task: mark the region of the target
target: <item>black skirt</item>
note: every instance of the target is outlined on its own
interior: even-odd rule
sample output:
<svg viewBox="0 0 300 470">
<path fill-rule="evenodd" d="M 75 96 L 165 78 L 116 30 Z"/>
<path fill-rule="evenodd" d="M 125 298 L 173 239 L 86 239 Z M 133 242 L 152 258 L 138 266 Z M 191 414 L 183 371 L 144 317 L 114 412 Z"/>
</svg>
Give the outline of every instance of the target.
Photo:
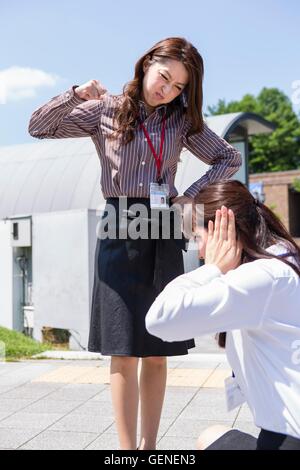
<svg viewBox="0 0 300 470">
<path fill-rule="evenodd" d="M 231 429 L 215 441 L 208 447 L 204 450 L 210 451 L 208 450 L 300 450 L 300 439 L 294 437 L 279 433 L 261 429 L 259 436 L 256 438 L 249 434 L 235 429 Z"/>
<path fill-rule="evenodd" d="M 182 249 L 184 248 L 184 237 L 180 240 L 173 237 L 163 240 L 160 227 L 159 238 L 133 239 L 128 230 L 125 238 L 119 236 L 120 222 L 116 221 L 115 225 L 117 236 L 105 238 L 98 236 L 95 257 L 95 266 L 88 350 L 110 356 L 114 355 L 139 357 L 156 356 L 172 356 L 188 354 L 188 349 L 195 347 L 194 340 L 175 342 L 166 342 L 148 333 L 145 327 L 145 316 L 156 297 L 171 280 L 184 272 Z M 149 199 L 141 198 L 127 198 L 127 206 L 137 203 L 143 203 L 147 208 L 149 228 L 153 222 L 153 213 L 150 209 Z M 106 206 L 101 222 L 101 229 L 107 220 L 108 210 L 108 204 L 113 205 L 118 212 L 120 202 L 120 198 L 109 198 L 106 202 Z M 121 225 L 128 228 L 129 224 L 135 217 L 123 211 Z M 173 229 L 171 224 L 171 234 Z"/>
</svg>

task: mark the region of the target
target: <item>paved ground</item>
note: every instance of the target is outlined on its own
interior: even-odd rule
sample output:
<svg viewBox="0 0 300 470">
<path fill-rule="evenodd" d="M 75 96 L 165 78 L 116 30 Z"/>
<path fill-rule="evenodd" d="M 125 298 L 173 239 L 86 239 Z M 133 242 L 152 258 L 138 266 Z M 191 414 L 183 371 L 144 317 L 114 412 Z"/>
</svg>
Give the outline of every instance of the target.
<svg viewBox="0 0 300 470">
<path fill-rule="evenodd" d="M 52 449 L 118 449 L 118 442 L 110 398 L 109 381 L 109 358 L 102 358 L 98 360 L 34 360 L 11 363 L 0 363 L 0 449 L 33 449 L 37 450 Z M 204 340 L 190 356 L 169 357 L 168 364 L 169 368 L 167 389 L 158 442 L 158 449 L 195 449 L 195 442 L 200 432 L 211 424 L 222 423 L 258 435 L 258 430 L 254 425 L 249 411 L 245 405 L 229 413 L 225 409 L 223 381 L 231 372 L 223 354 L 219 354 L 214 345 L 207 347 Z M 198 354 L 199 348 L 207 352 Z"/>
</svg>

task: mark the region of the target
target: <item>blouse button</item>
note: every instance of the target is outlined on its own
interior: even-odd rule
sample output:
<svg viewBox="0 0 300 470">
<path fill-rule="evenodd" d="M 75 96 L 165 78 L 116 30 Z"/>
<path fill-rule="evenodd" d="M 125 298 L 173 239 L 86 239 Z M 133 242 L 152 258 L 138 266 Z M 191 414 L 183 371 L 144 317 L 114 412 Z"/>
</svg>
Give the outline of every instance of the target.
<svg viewBox="0 0 300 470">
<path fill-rule="evenodd" d="M 142 187 L 143 187 L 143 183 L 139 183 L 139 186 Z"/>
<path fill-rule="evenodd" d="M 145 165 L 145 161 L 142 161 L 141 164 L 144 165 Z"/>
</svg>

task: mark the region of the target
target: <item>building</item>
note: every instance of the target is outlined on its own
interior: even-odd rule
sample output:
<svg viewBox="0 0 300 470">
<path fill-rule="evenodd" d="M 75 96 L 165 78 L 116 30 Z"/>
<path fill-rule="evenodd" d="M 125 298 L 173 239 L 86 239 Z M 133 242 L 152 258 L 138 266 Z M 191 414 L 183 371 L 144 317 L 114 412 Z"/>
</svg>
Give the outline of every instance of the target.
<svg viewBox="0 0 300 470">
<path fill-rule="evenodd" d="M 257 173 L 257 174 L 250 175 L 250 186 L 260 184 L 263 197 L 265 204 L 273 210 L 279 217 L 295 240 L 300 246 L 300 192 L 296 191 L 293 186 L 295 180 L 300 180 L 300 168 L 299 170 L 295 170 L 276 172 Z"/>
<path fill-rule="evenodd" d="M 76 349 L 87 348 L 94 267 L 94 254 L 96 242 L 96 228 L 105 203 L 99 185 L 101 170 L 97 154 L 91 138 L 48 140 L 0 148 L 0 325 L 12 329 L 31 332 L 34 338 L 41 341 L 43 327 L 67 329 L 71 334 L 70 347 Z M 244 164 L 235 178 L 248 183 L 247 161 L 248 135 L 271 132 L 274 126 L 257 115 L 247 113 L 234 113 L 207 118 L 207 124 L 219 135 L 225 138 L 241 151 Z M 180 194 L 209 167 L 187 151 L 183 151 L 178 167 L 176 184 Z M 188 271 L 198 265 L 197 253 L 193 250 L 185 254 L 185 266 Z"/>
</svg>

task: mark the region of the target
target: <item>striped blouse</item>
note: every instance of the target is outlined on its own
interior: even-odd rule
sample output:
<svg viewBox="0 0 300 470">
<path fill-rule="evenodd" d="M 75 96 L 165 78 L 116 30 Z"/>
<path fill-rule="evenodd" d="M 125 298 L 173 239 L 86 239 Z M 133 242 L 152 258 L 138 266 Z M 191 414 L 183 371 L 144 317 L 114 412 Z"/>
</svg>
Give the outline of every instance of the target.
<svg viewBox="0 0 300 470">
<path fill-rule="evenodd" d="M 74 138 L 90 136 L 94 142 L 100 161 L 102 169 L 101 176 L 101 189 L 105 198 L 122 196 L 135 197 L 149 197 L 150 183 L 156 181 L 157 171 L 154 158 L 143 131 L 139 125 L 135 131 L 134 139 L 126 145 L 120 145 L 120 139 L 110 140 L 106 138 L 116 129 L 116 125 L 113 121 L 113 111 L 123 97 L 117 98 L 107 93 L 99 100 L 83 100 L 74 94 L 75 85 L 64 93 L 53 98 L 47 103 L 33 112 L 29 125 L 29 132 L 31 136 L 41 139 Z M 174 185 L 178 162 L 183 148 L 187 149 L 206 164 L 211 165 L 210 169 L 184 192 L 185 196 L 194 197 L 200 189 L 209 183 L 222 179 L 228 179 L 236 172 L 241 164 L 241 154 L 227 142 L 215 134 L 205 123 L 203 132 L 192 135 L 187 143 L 186 135 L 191 125 L 179 107 L 169 115 L 166 124 L 162 168 L 162 181 L 170 185 L 170 198 L 179 195 Z M 148 116 L 143 101 L 139 101 L 140 111 L 140 117 L 147 129 L 157 153 L 160 145 L 162 115 L 167 109 L 167 104 L 156 107 L 154 112 Z"/>
</svg>

